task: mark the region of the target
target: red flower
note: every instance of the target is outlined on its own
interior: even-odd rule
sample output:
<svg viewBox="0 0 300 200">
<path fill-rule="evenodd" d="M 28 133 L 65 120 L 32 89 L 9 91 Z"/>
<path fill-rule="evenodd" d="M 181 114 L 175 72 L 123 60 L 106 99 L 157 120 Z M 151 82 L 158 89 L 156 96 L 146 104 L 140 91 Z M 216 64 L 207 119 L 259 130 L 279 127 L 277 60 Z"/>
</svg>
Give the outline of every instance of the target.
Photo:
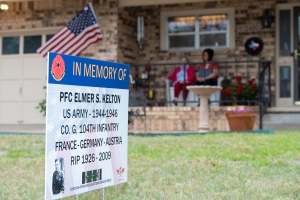
<svg viewBox="0 0 300 200">
<path fill-rule="evenodd" d="M 231 91 L 224 88 L 222 90 L 222 94 L 227 95 L 231 95 Z"/>
<path fill-rule="evenodd" d="M 243 89 L 244 86 L 241 82 L 238 87 L 238 89 Z"/>
<path fill-rule="evenodd" d="M 227 91 L 224 87 L 222 90 L 222 94 L 225 94 L 226 96 L 227 92 Z"/>
<path fill-rule="evenodd" d="M 255 80 L 255 78 L 249 80 L 244 82 L 243 84 L 242 79 L 242 77 L 240 76 L 236 76 L 235 79 L 236 82 L 231 84 L 226 88 L 225 87 L 222 91 L 222 94 L 224 94 L 230 98 L 230 99 L 241 100 L 255 100 L 257 97 L 257 86 L 258 85 L 254 84 Z"/>
<path fill-rule="evenodd" d="M 241 76 L 237 76 L 237 78 L 236 78 L 239 83 L 241 82 L 242 78 Z"/>
</svg>

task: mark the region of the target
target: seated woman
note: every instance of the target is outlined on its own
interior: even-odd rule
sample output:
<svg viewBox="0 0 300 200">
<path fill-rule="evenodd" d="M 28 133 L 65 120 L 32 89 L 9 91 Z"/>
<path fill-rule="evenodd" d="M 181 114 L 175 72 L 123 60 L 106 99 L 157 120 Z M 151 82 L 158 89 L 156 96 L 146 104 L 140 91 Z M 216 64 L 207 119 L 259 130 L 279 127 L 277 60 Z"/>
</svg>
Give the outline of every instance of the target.
<svg viewBox="0 0 300 200">
<path fill-rule="evenodd" d="M 214 51 L 211 49 L 206 49 L 203 51 L 202 58 L 204 63 L 200 65 L 200 68 L 197 74 L 196 75 L 196 80 L 195 85 L 207 85 L 216 86 L 217 84 L 218 75 L 219 67 L 217 63 L 213 61 Z"/>
<path fill-rule="evenodd" d="M 175 69 L 172 74 L 167 77 L 169 80 L 173 81 L 174 91 L 174 98 L 173 103 L 177 106 L 178 98 L 180 91 L 183 91 L 183 99 L 187 99 L 186 98 L 188 94 L 188 89 L 187 91 L 186 86 L 193 85 L 195 76 L 193 75 L 195 74 L 193 66 L 186 64 L 188 63 L 188 59 L 186 57 L 182 57 L 181 60 L 181 65 L 175 68 Z M 185 84 L 185 88 L 184 89 L 184 84 Z M 185 73 L 185 77 L 184 79 L 184 75 Z M 185 83 L 184 82 L 185 79 Z"/>
</svg>

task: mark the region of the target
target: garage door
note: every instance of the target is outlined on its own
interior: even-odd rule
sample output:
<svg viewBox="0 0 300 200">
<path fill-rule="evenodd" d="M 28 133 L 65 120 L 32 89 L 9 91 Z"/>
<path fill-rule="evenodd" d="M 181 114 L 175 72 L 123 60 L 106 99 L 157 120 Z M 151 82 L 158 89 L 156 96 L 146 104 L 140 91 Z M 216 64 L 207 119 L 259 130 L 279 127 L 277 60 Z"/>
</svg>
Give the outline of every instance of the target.
<svg viewBox="0 0 300 200">
<path fill-rule="evenodd" d="M 45 98 L 45 91 L 43 88 L 46 84 L 46 59 L 40 55 L 35 53 L 36 49 L 40 47 L 40 46 L 53 35 L 41 34 L 28 35 L 24 34 L 25 35 L 5 36 L 1 36 L 0 41 L 1 46 L 0 55 L 0 124 L 41 124 L 45 123 L 45 119 L 36 107 L 41 100 Z"/>
</svg>

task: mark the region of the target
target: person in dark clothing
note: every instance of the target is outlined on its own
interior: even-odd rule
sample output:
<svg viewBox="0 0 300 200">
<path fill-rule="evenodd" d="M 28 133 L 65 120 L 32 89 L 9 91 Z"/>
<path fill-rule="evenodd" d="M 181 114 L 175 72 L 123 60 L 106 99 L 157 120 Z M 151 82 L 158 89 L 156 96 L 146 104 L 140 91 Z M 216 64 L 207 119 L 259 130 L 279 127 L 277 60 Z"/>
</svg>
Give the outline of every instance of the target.
<svg viewBox="0 0 300 200">
<path fill-rule="evenodd" d="M 219 67 L 217 63 L 214 60 L 213 62 L 214 51 L 211 49 L 206 49 L 203 51 L 202 58 L 204 63 L 200 65 L 200 67 L 198 72 L 196 75 L 196 80 L 195 85 L 207 85 L 216 86 L 217 84 Z"/>
<path fill-rule="evenodd" d="M 58 194 L 62 192 L 64 192 L 64 177 L 63 173 L 60 169 L 59 164 L 60 166 L 60 162 L 59 159 L 55 159 L 55 170 L 53 174 L 52 183 L 52 188 L 53 194 Z"/>
</svg>

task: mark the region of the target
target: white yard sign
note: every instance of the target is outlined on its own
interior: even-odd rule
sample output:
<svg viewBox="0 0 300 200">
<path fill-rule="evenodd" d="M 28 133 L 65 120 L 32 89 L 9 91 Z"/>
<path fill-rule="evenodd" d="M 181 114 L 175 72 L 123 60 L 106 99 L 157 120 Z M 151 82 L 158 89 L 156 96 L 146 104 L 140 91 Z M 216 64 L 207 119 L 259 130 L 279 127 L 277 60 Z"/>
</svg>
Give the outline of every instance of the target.
<svg viewBox="0 0 300 200">
<path fill-rule="evenodd" d="M 48 59 L 47 109 L 46 122 L 46 155 L 45 164 L 46 168 L 45 179 L 45 199 L 56 199 L 94 190 L 121 183 L 127 182 L 127 159 L 128 137 L 128 98 L 129 78 L 130 70 L 128 65 L 57 54 L 49 52 Z"/>
</svg>

